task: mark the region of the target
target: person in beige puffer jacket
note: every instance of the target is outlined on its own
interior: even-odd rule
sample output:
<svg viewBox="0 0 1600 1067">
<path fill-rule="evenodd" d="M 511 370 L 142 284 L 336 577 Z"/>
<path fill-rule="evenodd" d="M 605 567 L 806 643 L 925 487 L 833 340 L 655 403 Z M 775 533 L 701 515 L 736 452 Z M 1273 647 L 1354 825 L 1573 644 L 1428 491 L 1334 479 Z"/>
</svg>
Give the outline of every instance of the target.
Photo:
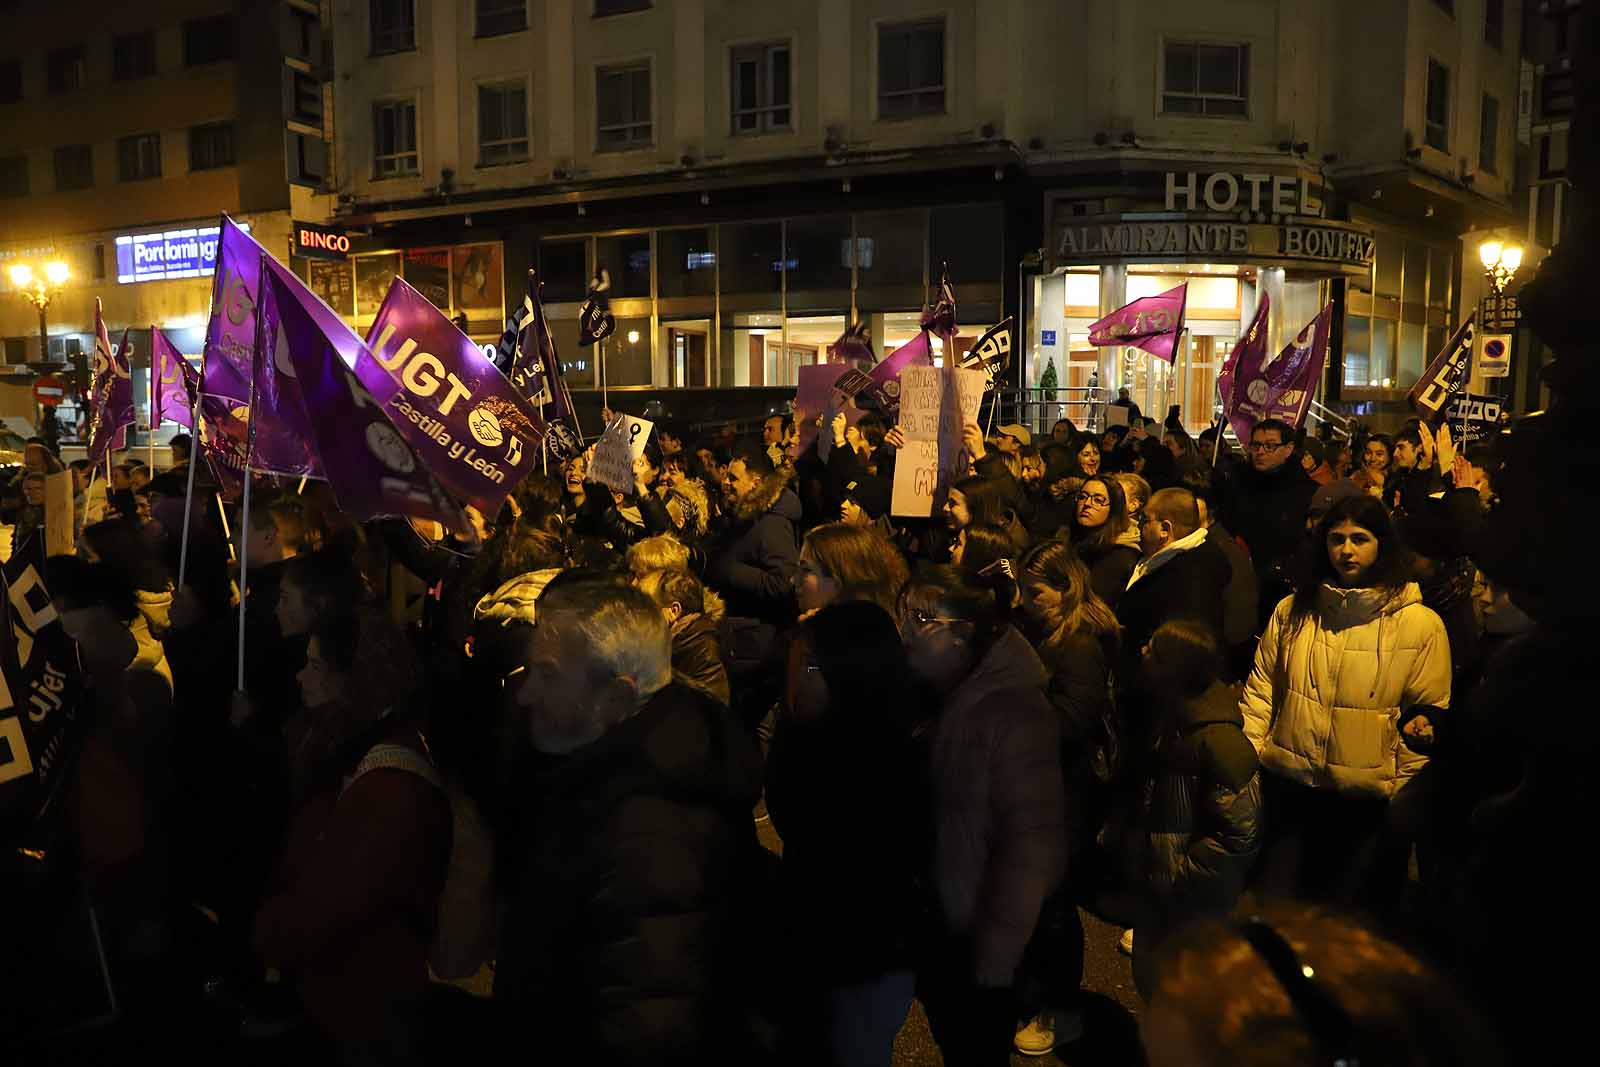
<svg viewBox="0 0 1600 1067">
<path fill-rule="evenodd" d="M 1267 888 L 1302 894 L 1360 897 L 1362 903 L 1380 908 L 1391 902 L 1404 876 L 1407 845 L 1385 832 L 1388 803 L 1425 763 L 1436 719 L 1450 702 L 1451 662 L 1443 621 L 1422 603 L 1418 587 L 1410 581 L 1405 550 L 1382 503 L 1363 495 L 1338 502 L 1313 534 L 1313 564 L 1269 619 L 1240 706 L 1247 735 L 1257 748 L 1265 774 L 1268 833 L 1266 871 Z"/>
</svg>

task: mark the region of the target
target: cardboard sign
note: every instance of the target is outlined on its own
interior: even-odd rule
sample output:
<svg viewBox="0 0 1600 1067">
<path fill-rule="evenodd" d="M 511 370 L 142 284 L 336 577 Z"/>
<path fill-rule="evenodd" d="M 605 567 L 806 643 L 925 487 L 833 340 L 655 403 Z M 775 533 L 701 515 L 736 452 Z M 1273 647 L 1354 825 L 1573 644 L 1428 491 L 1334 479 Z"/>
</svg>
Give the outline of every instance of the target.
<svg viewBox="0 0 1600 1067">
<path fill-rule="evenodd" d="M 1105 411 L 1105 421 L 1107 426 L 1129 426 L 1130 409 L 1126 406 L 1115 404 L 1107 404 Z"/>
<path fill-rule="evenodd" d="M 46 556 L 73 554 L 75 549 L 75 510 L 73 477 L 71 471 L 62 471 L 45 476 L 45 522 Z"/>
<path fill-rule="evenodd" d="M 854 426 L 865 412 L 856 407 L 853 397 L 871 383 L 871 379 L 854 367 L 842 364 L 819 364 L 799 367 L 795 405 L 798 438 L 790 453 L 797 458 L 809 448 L 813 440 L 817 440 L 819 457 L 824 463 L 828 460 L 833 442 L 831 427 L 834 416 L 843 411 L 848 426 Z"/>
<path fill-rule="evenodd" d="M 1446 421 L 1456 438 L 1457 447 L 1464 447 L 1492 437 L 1499 432 L 1502 409 L 1502 402 L 1499 397 L 1475 394 L 1458 394 L 1450 402 L 1446 409 Z"/>
<path fill-rule="evenodd" d="M 912 366 L 900 371 L 900 427 L 907 443 L 896 460 L 891 511 L 894 516 L 929 517 L 942 505 L 951 483 L 966 475 L 970 460 L 962 441 L 962 427 L 977 418 L 986 382 L 984 371 Z"/>
<path fill-rule="evenodd" d="M 607 428 L 595 448 L 589 478 L 625 495 L 631 495 L 636 490 L 632 462 L 643 454 L 653 428 L 653 422 L 627 415 L 620 415 Z"/>
</svg>

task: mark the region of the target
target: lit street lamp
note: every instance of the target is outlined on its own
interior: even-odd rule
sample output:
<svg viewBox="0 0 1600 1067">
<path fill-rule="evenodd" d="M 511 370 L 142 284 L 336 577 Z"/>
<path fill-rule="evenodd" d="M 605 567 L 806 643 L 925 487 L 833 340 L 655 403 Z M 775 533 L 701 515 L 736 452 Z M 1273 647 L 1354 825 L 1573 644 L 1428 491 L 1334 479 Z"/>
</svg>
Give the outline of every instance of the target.
<svg viewBox="0 0 1600 1067">
<path fill-rule="evenodd" d="M 37 308 L 39 318 L 40 363 L 49 363 L 47 320 L 47 310 L 54 296 L 60 292 L 70 273 L 67 264 L 58 260 L 44 264 L 42 275 L 37 274 L 31 266 L 25 263 L 14 264 L 9 269 L 9 277 L 13 286 Z M 45 421 L 41 411 L 36 423 L 43 425 Z"/>
<path fill-rule="evenodd" d="M 1488 281 L 1494 294 L 1499 296 L 1520 267 L 1523 255 L 1522 247 L 1515 244 L 1505 244 L 1497 240 L 1489 240 L 1480 244 L 1478 251 Z"/>
</svg>

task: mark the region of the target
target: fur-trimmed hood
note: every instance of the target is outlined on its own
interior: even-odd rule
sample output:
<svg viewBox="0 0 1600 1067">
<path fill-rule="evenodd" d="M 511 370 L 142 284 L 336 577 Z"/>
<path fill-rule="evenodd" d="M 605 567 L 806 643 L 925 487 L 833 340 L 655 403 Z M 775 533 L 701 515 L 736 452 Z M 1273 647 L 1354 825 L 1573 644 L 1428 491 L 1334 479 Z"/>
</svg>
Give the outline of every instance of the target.
<svg viewBox="0 0 1600 1067">
<path fill-rule="evenodd" d="M 766 476 L 749 496 L 732 506 L 731 513 L 736 521 L 744 523 L 753 522 L 769 512 L 775 512 L 795 523 L 800 521 L 802 512 L 799 497 L 789 488 L 794 476 L 793 468 L 781 467 Z"/>
</svg>

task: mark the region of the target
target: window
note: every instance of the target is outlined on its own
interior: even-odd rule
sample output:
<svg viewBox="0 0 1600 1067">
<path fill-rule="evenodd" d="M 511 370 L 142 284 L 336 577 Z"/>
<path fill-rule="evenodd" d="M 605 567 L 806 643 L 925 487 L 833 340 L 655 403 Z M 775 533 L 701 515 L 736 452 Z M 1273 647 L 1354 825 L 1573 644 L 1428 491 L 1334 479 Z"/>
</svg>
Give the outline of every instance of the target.
<svg viewBox="0 0 1600 1067">
<path fill-rule="evenodd" d="M 9 103 L 21 100 L 23 96 L 22 68 L 20 60 L 0 63 L 0 103 Z"/>
<path fill-rule="evenodd" d="M 3 362 L 9 365 L 18 365 L 26 362 L 27 342 L 26 338 L 5 338 L 3 349 L 4 358 Z"/>
<path fill-rule="evenodd" d="M 113 79 L 117 81 L 129 81 L 153 76 L 156 72 L 156 45 L 154 31 L 118 36 L 113 39 Z"/>
<path fill-rule="evenodd" d="M 732 60 L 732 133 L 747 134 L 792 130 L 792 111 L 790 105 L 790 47 L 785 43 L 741 47 L 734 50 Z"/>
<path fill-rule="evenodd" d="M 878 114 L 880 119 L 896 119 L 944 113 L 946 104 L 944 69 L 944 20 L 931 20 L 880 27 L 878 39 Z"/>
<path fill-rule="evenodd" d="M 1245 44 L 1170 42 L 1165 47 L 1162 110 L 1163 114 L 1215 117 L 1247 117 L 1249 108 L 1249 46 Z"/>
<path fill-rule="evenodd" d="M 526 160 L 529 155 L 527 108 L 527 91 L 523 82 L 480 86 L 478 92 L 479 165 L 488 165 Z"/>
<path fill-rule="evenodd" d="M 1499 112 L 1499 102 L 1494 96 L 1484 93 L 1482 99 L 1479 142 L 1479 170 L 1489 174 L 1497 174 Z"/>
<path fill-rule="evenodd" d="M 1486 43 L 1498 49 L 1502 47 L 1504 30 L 1504 0 L 1486 0 L 1485 9 L 1484 39 Z"/>
<path fill-rule="evenodd" d="M 627 13 L 649 10 L 652 6 L 651 0 L 594 0 L 594 17 L 598 18 Z"/>
<path fill-rule="evenodd" d="M 476 37 L 486 37 L 500 35 L 527 29 L 526 12 L 526 0 L 476 0 Z"/>
<path fill-rule="evenodd" d="M 622 67 L 602 68 L 597 69 L 597 146 L 599 150 L 621 150 L 651 144 L 653 137 L 651 106 L 651 71 L 649 62 Z"/>
<path fill-rule="evenodd" d="M 1434 2 L 1442 11 L 1453 15 L 1454 11 L 1454 0 L 1434 0 Z"/>
<path fill-rule="evenodd" d="M 88 145 L 61 146 L 54 151 L 55 188 L 59 191 L 66 191 L 90 188 L 94 183 L 92 148 Z"/>
<path fill-rule="evenodd" d="M 1425 144 L 1442 152 L 1449 152 L 1450 73 L 1448 68 L 1430 58 L 1427 70 L 1425 130 Z"/>
<path fill-rule="evenodd" d="M 128 182 L 161 177 L 160 135 L 152 133 L 121 138 L 118 142 L 119 176 L 121 181 Z"/>
<path fill-rule="evenodd" d="M 194 171 L 212 169 L 233 165 L 237 162 L 235 151 L 234 124 L 230 121 L 192 127 L 189 132 L 190 169 Z"/>
<path fill-rule="evenodd" d="M 416 106 L 412 100 L 379 103 L 374 106 L 374 178 L 385 178 L 416 175 L 419 171 L 419 157 L 416 134 Z"/>
<path fill-rule="evenodd" d="M 85 75 L 84 49 L 80 46 L 54 50 L 47 55 L 46 64 L 46 83 L 47 91 L 53 94 L 73 92 L 83 88 Z"/>
<path fill-rule="evenodd" d="M 29 195 L 29 177 L 27 156 L 15 156 L 0 159 L 0 198 L 20 198 Z"/>
<path fill-rule="evenodd" d="M 415 46 L 415 22 L 413 0 L 370 0 L 371 54 L 378 55 L 414 50 Z"/>
<path fill-rule="evenodd" d="M 226 15 L 210 18 L 189 21 L 184 24 L 184 61 L 186 66 L 199 66 L 230 59 L 234 57 L 234 28 L 232 19 Z"/>
</svg>

